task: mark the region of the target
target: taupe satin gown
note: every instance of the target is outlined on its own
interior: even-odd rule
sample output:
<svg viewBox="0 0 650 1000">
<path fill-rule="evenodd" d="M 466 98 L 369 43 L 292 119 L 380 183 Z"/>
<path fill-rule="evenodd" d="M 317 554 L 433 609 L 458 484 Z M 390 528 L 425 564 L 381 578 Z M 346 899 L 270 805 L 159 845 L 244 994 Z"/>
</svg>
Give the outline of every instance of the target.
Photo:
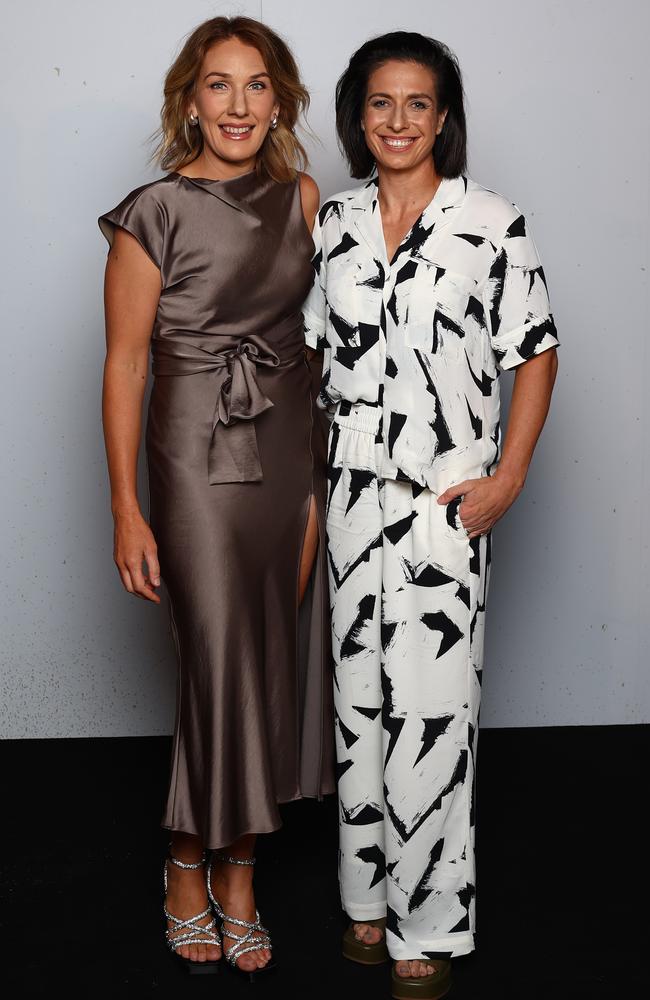
<svg viewBox="0 0 650 1000">
<path fill-rule="evenodd" d="M 206 847 L 220 848 L 249 832 L 264 833 L 280 827 L 278 803 L 334 791 L 330 660 L 325 543 L 321 544 L 307 594 L 297 612 L 298 573 L 311 495 L 317 503 L 320 538 L 324 540 L 326 432 L 315 404 L 317 379 L 305 357 L 301 306 L 311 285 L 313 243 L 302 214 L 298 181 L 281 185 L 252 172 L 227 181 L 192 179 L 173 173 L 132 193 L 98 222 L 110 243 L 117 225 L 135 236 L 160 270 L 162 287 L 152 338 L 154 384 L 149 407 L 146 438 L 150 492 L 150 518 L 168 594 L 179 668 L 170 786 L 161 825 L 200 836 Z"/>
</svg>

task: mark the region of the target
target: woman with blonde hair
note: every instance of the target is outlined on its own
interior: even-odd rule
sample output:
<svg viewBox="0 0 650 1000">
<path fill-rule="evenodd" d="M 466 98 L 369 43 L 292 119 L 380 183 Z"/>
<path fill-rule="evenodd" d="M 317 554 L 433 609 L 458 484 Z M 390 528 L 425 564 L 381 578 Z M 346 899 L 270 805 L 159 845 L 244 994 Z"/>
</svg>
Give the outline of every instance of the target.
<svg viewBox="0 0 650 1000">
<path fill-rule="evenodd" d="M 323 546 L 325 438 L 314 409 L 314 379 L 305 353 L 301 307 L 311 283 L 312 227 L 319 197 L 315 181 L 297 169 L 307 162 L 294 128 L 309 99 L 288 46 L 265 25 L 245 17 L 216 17 L 192 32 L 166 76 L 159 156 L 167 175 L 134 191 L 98 221 L 110 244 L 105 289 L 107 337 L 103 411 L 115 529 L 115 559 L 126 590 L 156 604 L 161 577 L 165 581 L 179 666 L 177 707 L 169 789 L 161 825 L 171 831 L 170 853 L 164 865 L 166 936 L 170 949 L 192 971 L 217 971 L 223 952 L 232 968 L 249 976 L 271 968 L 271 941 L 257 914 L 251 885 L 255 836 L 280 827 L 278 803 L 332 791 L 326 575 Z M 146 431 L 150 497 L 150 524 L 141 511 L 136 492 L 136 465 L 141 433 L 141 413 L 150 348 L 154 378 Z"/>
</svg>

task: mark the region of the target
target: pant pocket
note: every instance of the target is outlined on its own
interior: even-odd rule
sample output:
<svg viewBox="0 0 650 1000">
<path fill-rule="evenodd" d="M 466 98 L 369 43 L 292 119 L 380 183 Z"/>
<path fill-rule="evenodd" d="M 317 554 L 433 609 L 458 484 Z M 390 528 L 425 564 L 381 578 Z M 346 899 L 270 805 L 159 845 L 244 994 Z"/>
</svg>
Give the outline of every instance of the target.
<svg viewBox="0 0 650 1000">
<path fill-rule="evenodd" d="M 469 533 L 463 524 L 460 516 L 459 509 L 463 500 L 463 496 L 453 499 L 447 506 L 446 515 L 447 523 L 464 537 L 469 538 Z"/>
</svg>

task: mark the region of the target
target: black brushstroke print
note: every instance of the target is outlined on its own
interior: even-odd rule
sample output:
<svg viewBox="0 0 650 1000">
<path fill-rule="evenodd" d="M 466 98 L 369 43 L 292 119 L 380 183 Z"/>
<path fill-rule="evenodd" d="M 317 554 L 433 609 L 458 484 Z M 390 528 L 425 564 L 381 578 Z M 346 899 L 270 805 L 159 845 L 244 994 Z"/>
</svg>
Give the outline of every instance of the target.
<svg viewBox="0 0 650 1000">
<path fill-rule="evenodd" d="M 375 865 L 375 870 L 368 888 L 370 890 L 384 879 L 386 873 L 385 854 L 377 844 L 371 846 L 362 848 L 357 851 L 356 855 L 362 862 Z"/>
<path fill-rule="evenodd" d="M 405 718 L 394 717 L 393 687 L 389 677 L 382 667 L 381 674 L 382 697 L 383 696 L 381 717 L 382 721 L 382 726 L 389 735 L 389 741 L 384 762 L 385 769 L 391 757 L 405 723 Z"/>
<path fill-rule="evenodd" d="M 464 782 L 466 776 L 468 763 L 468 753 L 466 749 L 462 749 L 457 760 L 451 779 L 431 804 L 423 813 L 419 814 L 412 826 L 408 827 L 405 823 L 397 814 L 390 801 L 390 795 L 388 787 L 384 783 L 384 801 L 391 820 L 403 843 L 408 842 L 422 826 L 433 812 L 441 809 L 444 800 L 456 787 Z"/>
<path fill-rule="evenodd" d="M 454 646 L 459 641 L 463 638 L 463 633 L 456 623 L 443 611 L 437 612 L 426 612 L 420 616 L 421 621 L 432 631 L 442 632 L 442 638 L 436 659 L 440 658 Z"/>
<path fill-rule="evenodd" d="M 384 535 L 394 546 L 410 531 L 413 520 L 417 515 L 417 511 L 412 511 L 409 515 L 394 523 L 384 527 Z"/>
<path fill-rule="evenodd" d="M 434 718 L 423 718 L 424 729 L 422 737 L 422 746 L 413 766 L 415 767 L 426 755 L 433 747 L 438 738 L 444 734 L 455 717 L 449 714 Z"/>
<path fill-rule="evenodd" d="M 383 812 L 379 806 L 380 805 L 367 803 L 357 812 L 354 808 L 349 810 L 342 806 L 343 822 L 349 825 L 360 826 L 377 824 L 383 820 Z"/>
<path fill-rule="evenodd" d="M 346 772 L 353 766 L 354 762 L 351 758 L 343 761 L 336 763 L 336 770 L 335 775 L 337 784 L 341 779 Z"/>
<path fill-rule="evenodd" d="M 359 736 L 351 731 L 342 721 L 337 714 L 335 720 L 348 751 L 358 740 Z"/>
<path fill-rule="evenodd" d="M 340 243 L 331 250 L 327 257 L 327 261 L 329 262 L 337 256 L 347 253 L 354 247 L 359 245 L 349 232 L 345 231 L 342 236 Z"/>
<path fill-rule="evenodd" d="M 524 216 L 521 214 L 515 219 L 507 229 L 505 238 L 524 237 L 526 236 L 526 225 Z"/>
<path fill-rule="evenodd" d="M 338 571 L 330 548 L 328 545 L 328 557 L 336 588 L 340 589 L 342 585 L 348 578 L 359 566 L 362 562 L 369 562 L 372 551 L 382 547 L 382 534 L 380 533 L 362 552 L 346 570 L 341 576 Z"/>
<path fill-rule="evenodd" d="M 421 877 L 411 895 L 409 900 L 408 907 L 409 913 L 411 913 L 422 905 L 433 891 L 432 888 L 427 888 L 427 883 L 436 865 L 441 858 L 444 845 L 444 838 L 440 838 L 434 845 L 430 853 L 427 865 Z"/>
<path fill-rule="evenodd" d="M 475 438 L 479 441 L 482 437 L 482 426 L 483 426 L 481 417 L 474 414 L 472 410 L 468 399 L 465 396 L 470 421 L 471 423 Z"/>
<path fill-rule="evenodd" d="M 393 411 L 390 415 L 390 420 L 388 434 L 388 449 L 389 455 L 392 459 L 394 445 L 398 437 L 406 422 L 407 418 L 405 414 L 400 413 Z"/>
<path fill-rule="evenodd" d="M 370 708 L 362 706 L 354 706 L 353 704 L 352 708 L 356 711 L 372 721 L 378 716 L 381 710 L 380 708 Z"/>
<path fill-rule="evenodd" d="M 349 497 L 345 512 L 347 515 L 360 498 L 362 491 L 372 485 L 376 479 L 376 474 L 370 470 L 364 470 L 350 469 L 350 480 L 348 489 Z"/>
<path fill-rule="evenodd" d="M 359 601 L 357 613 L 348 631 L 342 640 L 340 650 L 341 659 L 348 658 L 365 649 L 365 647 L 356 641 L 365 624 L 372 619 L 376 601 L 376 595 L 372 594 L 368 594 Z"/>
</svg>

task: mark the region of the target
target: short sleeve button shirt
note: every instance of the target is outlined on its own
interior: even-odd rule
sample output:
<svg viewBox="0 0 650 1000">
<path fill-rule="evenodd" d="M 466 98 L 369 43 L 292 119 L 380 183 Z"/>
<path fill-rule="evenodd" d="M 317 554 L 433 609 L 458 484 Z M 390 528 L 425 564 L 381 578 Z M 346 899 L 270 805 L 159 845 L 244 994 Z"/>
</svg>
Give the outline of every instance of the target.
<svg viewBox="0 0 650 1000">
<path fill-rule="evenodd" d="M 380 416 L 377 440 L 381 476 L 392 479 L 408 479 L 441 493 L 453 481 L 488 474 L 500 454 L 498 371 L 509 369 L 558 344 L 543 270 L 524 215 L 506 199 L 463 176 L 442 180 L 432 201 L 388 262 L 381 223 L 376 179 L 329 199 L 320 210 L 314 230 L 316 280 L 304 308 L 307 345 L 325 351 L 321 401 L 343 415 L 363 403 L 378 408 Z"/>
</svg>

